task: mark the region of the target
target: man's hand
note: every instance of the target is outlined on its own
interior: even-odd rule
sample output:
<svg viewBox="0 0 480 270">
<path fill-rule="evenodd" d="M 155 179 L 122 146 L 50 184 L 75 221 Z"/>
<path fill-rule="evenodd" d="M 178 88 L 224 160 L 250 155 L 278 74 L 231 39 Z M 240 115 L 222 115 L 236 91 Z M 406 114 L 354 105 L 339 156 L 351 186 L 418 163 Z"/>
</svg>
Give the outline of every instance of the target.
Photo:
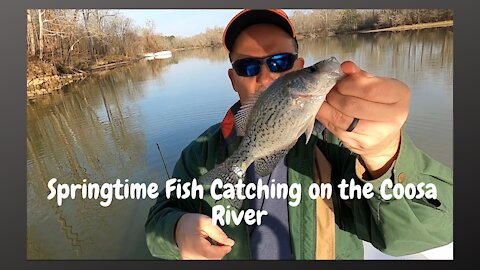
<svg viewBox="0 0 480 270">
<path fill-rule="evenodd" d="M 316 117 L 321 122 L 342 141 L 344 146 L 361 156 L 362 161 L 373 178 L 377 178 L 386 172 L 396 158 L 400 142 L 401 129 L 408 116 L 410 99 L 410 90 L 405 84 L 397 80 L 390 78 L 377 77 L 369 74 L 362 70 L 352 62 L 347 61 L 340 65 L 346 77 L 339 81 L 327 96 Z M 352 132 L 346 132 L 354 118 L 360 118 L 359 122 Z"/>
<path fill-rule="evenodd" d="M 220 227 L 212 224 L 212 219 L 205 215 L 200 214 L 186 213 L 178 221 L 175 233 L 175 237 L 182 259 L 192 259 L 197 260 L 201 259 L 210 260 L 220 260 L 231 251 L 231 247 L 234 245 L 234 241 L 225 234 Z M 208 238 L 215 241 L 218 245 L 213 245 Z"/>
</svg>

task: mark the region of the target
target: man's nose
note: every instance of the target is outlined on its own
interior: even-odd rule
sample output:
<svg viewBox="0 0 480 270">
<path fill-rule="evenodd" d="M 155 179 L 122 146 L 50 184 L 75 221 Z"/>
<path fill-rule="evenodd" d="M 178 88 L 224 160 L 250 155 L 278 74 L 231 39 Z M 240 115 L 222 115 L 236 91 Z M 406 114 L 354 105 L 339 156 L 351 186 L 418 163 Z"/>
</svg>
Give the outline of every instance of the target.
<svg viewBox="0 0 480 270">
<path fill-rule="evenodd" d="M 275 79 L 274 75 L 269 69 L 266 64 L 264 64 L 260 66 L 260 70 L 259 75 L 258 73 L 256 77 L 257 79 L 257 83 L 265 88 Z"/>
</svg>

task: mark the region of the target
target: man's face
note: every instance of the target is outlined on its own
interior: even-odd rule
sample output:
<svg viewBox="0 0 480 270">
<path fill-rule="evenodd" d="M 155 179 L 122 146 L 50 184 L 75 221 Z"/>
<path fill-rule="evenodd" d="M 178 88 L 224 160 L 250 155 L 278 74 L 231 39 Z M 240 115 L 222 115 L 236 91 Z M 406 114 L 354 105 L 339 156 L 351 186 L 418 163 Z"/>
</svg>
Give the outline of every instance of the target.
<svg viewBox="0 0 480 270">
<path fill-rule="evenodd" d="M 239 59 L 255 57 L 261 58 L 279 53 L 294 53 L 296 52 L 292 37 L 291 37 L 279 27 L 269 24 L 257 24 L 249 27 L 240 33 L 235 42 L 231 54 L 231 62 Z M 249 77 L 241 77 L 231 68 L 227 71 L 234 89 L 239 95 L 241 103 L 244 104 L 257 91 L 263 91 L 276 79 L 286 73 L 303 68 L 304 62 L 303 58 L 298 58 L 295 63 L 292 69 L 281 73 L 277 73 L 271 72 L 265 64 L 261 65 L 260 73 L 255 76 Z"/>
</svg>

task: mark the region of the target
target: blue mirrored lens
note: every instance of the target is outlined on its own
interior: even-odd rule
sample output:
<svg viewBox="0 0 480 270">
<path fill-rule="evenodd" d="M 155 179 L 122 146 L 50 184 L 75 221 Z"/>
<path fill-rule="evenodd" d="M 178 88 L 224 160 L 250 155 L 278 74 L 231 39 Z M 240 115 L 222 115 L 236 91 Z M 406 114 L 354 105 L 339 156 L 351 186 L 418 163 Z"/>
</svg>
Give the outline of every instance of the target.
<svg viewBox="0 0 480 270">
<path fill-rule="evenodd" d="M 287 70 L 291 68 L 293 63 L 293 58 L 291 54 L 282 54 L 278 55 L 275 55 L 270 58 L 266 61 L 269 68 L 272 72 L 282 72 Z"/>
<path fill-rule="evenodd" d="M 247 76 L 249 77 L 258 75 L 264 60 L 268 67 L 271 72 L 283 72 L 291 69 L 296 58 L 296 54 L 286 53 L 269 56 L 271 57 L 261 59 L 257 58 L 247 58 L 238 60 L 233 63 L 233 67 L 237 74 L 241 76 Z"/>
<path fill-rule="evenodd" d="M 260 71 L 260 61 L 249 61 L 249 62 L 245 64 L 245 74 L 248 76 L 253 76 L 257 75 Z"/>
<path fill-rule="evenodd" d="M 245 58 L 247 59 L 242 59 L 235 61 L 233 67 L 239 76 L 253 76 L 257 75 L 260 71 L 260 67 L 261 63 L 259 60 L 255 59 Z"/>
</svg>

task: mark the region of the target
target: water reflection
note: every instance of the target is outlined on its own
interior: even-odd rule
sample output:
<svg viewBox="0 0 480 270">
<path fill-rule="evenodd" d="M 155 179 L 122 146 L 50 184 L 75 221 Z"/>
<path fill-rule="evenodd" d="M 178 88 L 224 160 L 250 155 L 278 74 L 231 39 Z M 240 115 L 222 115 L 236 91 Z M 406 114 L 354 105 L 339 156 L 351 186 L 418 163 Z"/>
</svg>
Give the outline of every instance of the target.
<svg viewBox="0 0 480 270">
<path fill-rule="evenodd" d="M 113 183 L 117 178 L 140 182 L 157 181 L 162 188 L 167 177 L 155 144 L 160 143 L 170 173 L 183 148 L 209 126 L 221 120 L 225 111 L 238 99 L 227 78 L 228 57 L 223 47 L 198 50 L 175 52 L 172 59 L 142 61 L 134 65 L 103 73 L 67 87 L 61 92 L 38 99 L 27 105 L 27 254 L 29 259 L 152 259 L 145 245 L 143 225 L 149 208 L 153 203 L 150 199 L 115 201 L 107 208 L 102 208 L 96 200 L 66 200 L 61 208 L 46 199 L 48 192 L 47 183 L 53 176 L 63 183 L 80 183 L 84 179 L 100 183 L 106 182 Z M 411 112 L 405 128 L 420 148 L 448 166 L 453 165 L 452 117 L 453 81 L 453 32 L 448 29 L 428 30 L 343 36 L 314 40 L 301 40 L 299 53 L 305 56 L 307 65 L 333 55 L 342 60 L 352 60 L 371 73 L 394 77 L 407 83 L 412 90 Z"/>
<path fill-rule="evenodd" d="M 139 251 L 148 252 L 145 248 L 140 233 L 135 234 L 140 238 L 132 239 L 132 244 L 137 243 L 137 252 L 132 245 L 125 247 L 119 244 L 132 234 L 128 229 L 132 223 L 143 218 L 144 209 L 150 205 L 149 201 L 136 203 L 120 202 L 112 204 L 107 210 L 99 206 L 97 201 L 69 200 L 60 208 L 52 201 L 45 200 L 48 193 L 46 182 L 55 176 L 62 183 L 81 183 L 82 179 L 102 183 L 130 177 L 144 181 L 160 179 L 163 175 L 147 166 L 144 158 L 145 152 L 145 136 L 139 121 L 142 117 L 142 111 L 134 102 L 144 99 L 144 87 L 136 86 L 146 81 L 162 84 L 161 71 L 169 62 L 144 63 L 96 76 L 68 88 L 63 92 L 36 101 L 27 107 L 27 118 L 28 232 L 29 258 L 91 258 L 119 257 L 123 254 L 128 258 L 135 258 Z M 47 257 L 41 251 L 50 251 Z M 123 226 L 118 225 L 119 220 L 123 220 Z M 113 235 L 104 233 L 109 230 Z M 129 255 L 126 250 L 133 251 Z M 40 226 L 38 220 L 43 220 Z"/>
<path fill-rule="evenodd" d="M 214 47 L 210 47 L 212 48 L 206 48 L 191 50 L 179 51 L 175 52 L 175 58 L 179 61 L 183 60 L 184 59 L 189 59 L 193 58 L 210 60 L 208 61 L 213 62 L 223 62 L 228 58 L 228 54 L 227 51 L 222 48 Z"/>
<path fill-rule="evenodd" d="M 453 168 L 453 33 L 451 29 L 433 29 L 429 30 L 408 31 L 395 33 L 388 33 L 364 34 L 329 37 L 321 40 L 305 41 L 300 43 L 300 52 L 306 56 L 306 65 L 312 64 L 319 59 L 323 59 L 333 55 L 342 60 L 351 60 L 358 64 L 361 68 L 373 74 L 396 78 L 406 83 L 412 91 L 411 106 L 410 114 L 405 127 L 408 133 L 420 148 L 446 165 Z"/>
</svg>

